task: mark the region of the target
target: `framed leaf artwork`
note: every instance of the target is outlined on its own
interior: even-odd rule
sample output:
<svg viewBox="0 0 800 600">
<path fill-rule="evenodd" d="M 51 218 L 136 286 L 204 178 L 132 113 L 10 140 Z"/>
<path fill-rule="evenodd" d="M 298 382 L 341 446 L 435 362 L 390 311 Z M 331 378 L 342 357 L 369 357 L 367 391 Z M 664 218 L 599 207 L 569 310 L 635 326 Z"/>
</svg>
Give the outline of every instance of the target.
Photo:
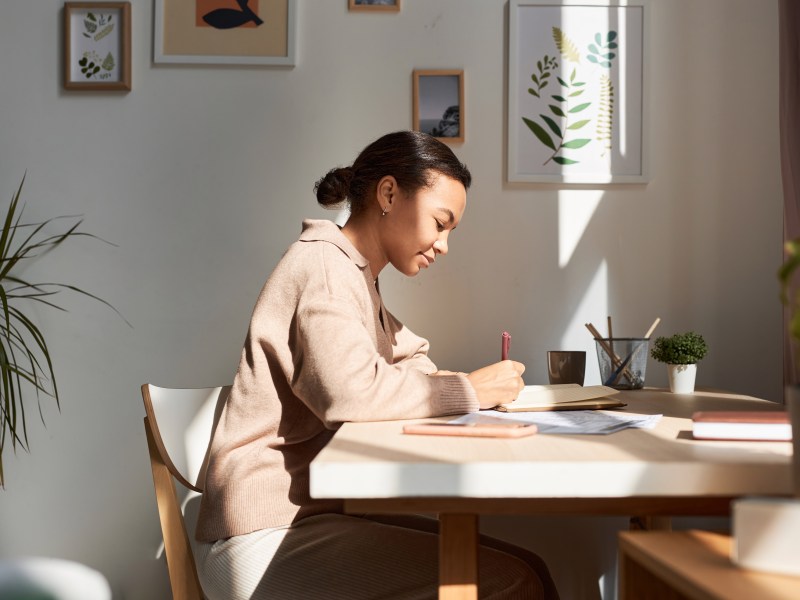
<svg viewBox="0 0 800 600">
<path fill-rule="evenodd" d="M 158 63 L 271 65 L 293 67 L 295 63 L 295 22 L 296 0 L 155 0 L 154 62 Z"/>
<path fill-rule="evenodd" d="M 63 84 L 66 89 L 77 90 L 131 90 L 131 7 L 129 2 L 67 2 L 64 6 L 64 51 Z"/>
<path fill-rule="evenodd" d="M 509 11 L 508 180 L 512 182 L 532 182 L 578 184 L 643 183 L 647 181 L 647 21 L 650 0 L 512 0 Z"/>
</svg>

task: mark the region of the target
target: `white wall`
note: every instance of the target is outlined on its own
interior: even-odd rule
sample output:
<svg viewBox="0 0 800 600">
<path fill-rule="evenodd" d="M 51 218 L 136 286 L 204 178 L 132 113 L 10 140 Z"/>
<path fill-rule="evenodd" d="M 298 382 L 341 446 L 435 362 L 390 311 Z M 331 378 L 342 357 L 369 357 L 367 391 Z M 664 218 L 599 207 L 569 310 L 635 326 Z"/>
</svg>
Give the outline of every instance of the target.
<svg viewBox="0 0 800 600">
<path fill-rule="evenodd" d="M 544 382 L 547 349 L 587 349 L 590 383 L 598 380 L 592 341 L 582 324 L 614 315 L 617 335 L 641 335 L 657 315 L 663 319 L 657 335 L 692 329 L 704 334 L 712 349 L 701 365 L 697 383 L 777 399 L 781 397 L 781 314 L 775 272 L 781 260 L 782 221 L 777 118 L 777 2 L 738 0 L 655 0 L 652 13 L 650 122 L 652 180 L 648 185 L 574 191 L 505 182 L 506 24 L 508 8 L 504 0 L 405 0 L 400 14 L 348 14 L 345 0 L 298 0 L 298 64 L 293 70 L 152 65 L 152 1 L 133 0 L 133 90 L 129 93 L 65 92 L 61 86 L 61 0 L 5 0 L 0 7 L 0 193 L 7 202 L 25 172 L 28 217 L 85 214 L 85 228 L 116 244 L 115 248 L 84 239 L 30 266 L 29 277 L 75 283 L 112 302 L 134 326 L 130 328 L 103 306 L 80 298 L 65 299 L 69 313 L 38 311 L 59 374 L 61 413 L 44 399 L 45 429 L 32 403 L 29 408 L 30 454 L 5 452 L 6 489 L 0 493 L 0 556 L 51 555 L 77 559 L 104 572 L 119 599 L 168 598 L 165 565 L 152 559 L 160 537 L 142 423 L 139 385 L 208 386 L 231 381 L 256 293 L 305 217 L 334 217 L 316 206 L 311 186 L 328 168 L 349 163 L 363 146 L 383 132 L 410 127 L 412 68 L 464 68 L 466 75 L 466 141 L 455 149 L 475 176 L 465 220 L 451 239 L 450 255 L 416 279 L 385 273 L 381 283 L 388 306 L 413 329 L 431 338 L 434 359 L 446 368 L 468 370 L 498 358 L 500 331 L 513 332 L 512 356 L 528 363 L 527 382 Z M 486 528 L 537 549 L 550 561 L 565 598 L 595 598 L 613 583 L 613 535 L 624 520 L 529 519 L 514 527 L 501 519 L 486 520 Z M 651 361 L 646 380 L 653 385 L 665 385 L 664 366 Z M 556 542 L 567 537 L 570 548 L 559 551 Z M 591 551 L 581 536 L 598 540 Z"/>
</svg>

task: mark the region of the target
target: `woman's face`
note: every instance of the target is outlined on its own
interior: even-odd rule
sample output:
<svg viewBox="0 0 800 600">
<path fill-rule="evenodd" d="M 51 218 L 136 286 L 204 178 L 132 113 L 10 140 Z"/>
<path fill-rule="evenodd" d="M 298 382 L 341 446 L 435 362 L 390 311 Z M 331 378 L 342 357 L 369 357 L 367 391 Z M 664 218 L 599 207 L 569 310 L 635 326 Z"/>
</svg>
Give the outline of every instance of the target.
<svg viewBox="0 0 800 600">
<path fill-rule="evenodd" d="M 466 207 L 466 191 L 462 183 L 456 180 L 443 175 L 436 175 L 432 185 L 422 188 L 413 194 L 407 194 L 397 187 L 389 210 L 385 216 L 381 217 L 382 232 L 381 239 L 386 258 L 400 272 L 408 276 L 415 276 L 422 268 L 426 269 L 433 264 L 437 256 L 447 254 L 449 234 L 460 222 Z"/>
</svg>

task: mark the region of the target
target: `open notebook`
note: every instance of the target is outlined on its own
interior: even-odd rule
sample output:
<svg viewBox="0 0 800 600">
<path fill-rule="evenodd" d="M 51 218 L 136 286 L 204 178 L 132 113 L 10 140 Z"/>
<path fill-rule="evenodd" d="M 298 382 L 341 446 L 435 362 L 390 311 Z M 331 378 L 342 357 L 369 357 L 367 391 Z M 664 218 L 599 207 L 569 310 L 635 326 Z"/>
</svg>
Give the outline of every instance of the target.
<svg viewBox="0 0 800 600">
<path fill-rule="evenodd" d="M 599 385 L 583 387 L 578 384 L 560 384 L 556 385 L 527 385 L 515 401 L 497 406 L 495 410 L 507 412 L 564 410 L 584 410 L 621 407 L 626 405 L 617 399 L 608 397 L 618 393 L 615 389 L 605 386 Z"/>
</svg>

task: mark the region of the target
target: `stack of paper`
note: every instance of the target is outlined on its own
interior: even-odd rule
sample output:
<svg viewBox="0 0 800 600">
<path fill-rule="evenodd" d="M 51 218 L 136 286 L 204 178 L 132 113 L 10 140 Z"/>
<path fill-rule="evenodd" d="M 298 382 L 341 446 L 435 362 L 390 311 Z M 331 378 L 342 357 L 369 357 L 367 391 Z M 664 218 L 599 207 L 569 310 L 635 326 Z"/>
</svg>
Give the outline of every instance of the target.
<svg viewBox="0 0 800 600">
<path fill-rule="evenodd" d="M 583 387 L 578 384 L 560 384 L 556 385 L 527 385 L 515 401 L 499 405 L 496 409 L 505 412 L 563 410 L 579 410 L 620 407 L 626 405 L 616 399 L 607 397 L 619 393 L 615 389 L 605 386 L 599 385 Z"/>
<path fill-rule="evenodd" d="M 482 411 L 505 419 L 525 423 L 532 423 L 536 425 L 540 434 L 596 434 L 605 435 L 629 428 L 650 429 L 654 428 L 663 415 L 652 415 L 634 414 L 621 411 L 605 411 L 589 410 L 553 411 L 544 411 L 508 412 Z M 458 419 L 469 418 L 470 414 Z"/>
</svg>

